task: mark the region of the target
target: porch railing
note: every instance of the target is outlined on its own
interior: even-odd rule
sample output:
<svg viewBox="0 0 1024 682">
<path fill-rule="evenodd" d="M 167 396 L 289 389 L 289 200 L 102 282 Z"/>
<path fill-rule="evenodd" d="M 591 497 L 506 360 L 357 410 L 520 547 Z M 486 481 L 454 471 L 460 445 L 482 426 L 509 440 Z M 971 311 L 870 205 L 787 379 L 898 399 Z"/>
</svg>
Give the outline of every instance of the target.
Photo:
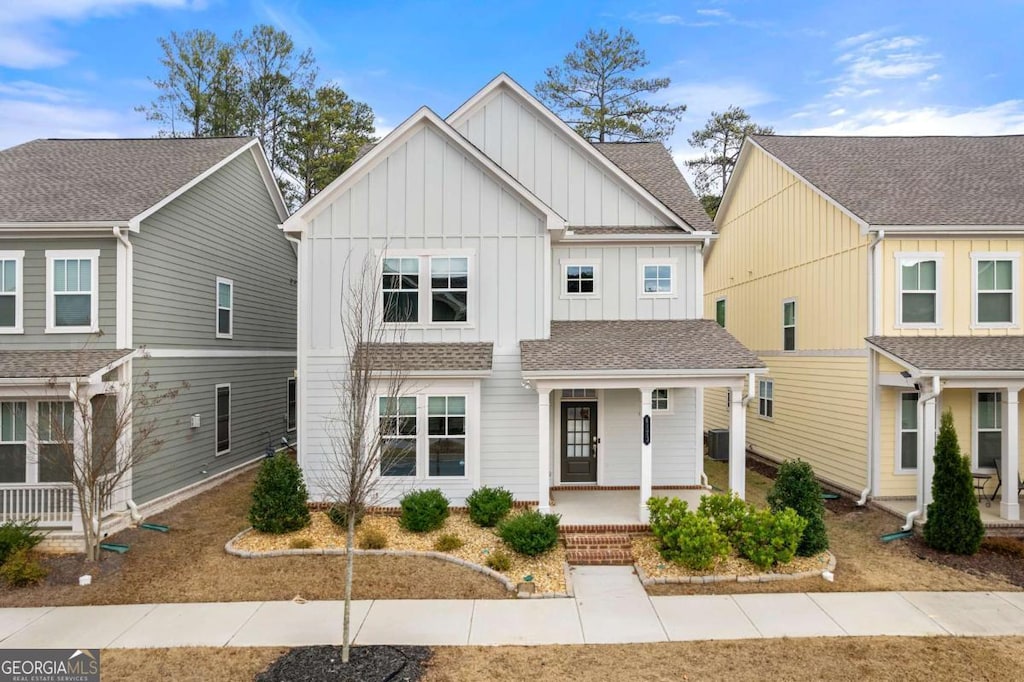
<svg viewBox="0 0 1024 682">
<path fill-rule="evenodd" d="M 73 517 L 77 512 L 73 487 L 69 484 L 45 483 L 43 484 L 6 484 L 0 487 L 0 523 L 11 521 L 25 521 L 38 518 L 40 527 L 59 527 L 72 525 Z"/>
</svg>

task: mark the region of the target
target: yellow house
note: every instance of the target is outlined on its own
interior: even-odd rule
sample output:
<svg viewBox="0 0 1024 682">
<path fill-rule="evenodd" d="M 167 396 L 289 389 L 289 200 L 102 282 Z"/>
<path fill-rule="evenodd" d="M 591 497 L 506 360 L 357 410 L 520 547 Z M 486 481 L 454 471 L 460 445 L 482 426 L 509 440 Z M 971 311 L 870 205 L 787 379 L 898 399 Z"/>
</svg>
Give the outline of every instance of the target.
<svg viewBox="0 0 1024 682">
<path fill-rule="evenodd" d="M 754 136 L 745 143 L 715 223 L 721 235 L 706 258 L 705 311 L 761 357 L 769 369 L 750 400 L 747 438 L 750 451 L 774 460 L 799 457 L 811 463 L 822 479 L 906 516 L 908 526 L 926 514 L 931 489 L 936 425 L 942 410 L 951 409 L 963 453 L 970 457 L 983 518 L 989 526 L 1020 526 L 1020 391 L 1024 386 L 1024 329 L 1021 294 L 1021 256 L 1024 246 L 1024 136 L 898 138 Z M 728 427 L 727 397 L 709 390 L 704 403 L 707 428 Z"/>
</svg>

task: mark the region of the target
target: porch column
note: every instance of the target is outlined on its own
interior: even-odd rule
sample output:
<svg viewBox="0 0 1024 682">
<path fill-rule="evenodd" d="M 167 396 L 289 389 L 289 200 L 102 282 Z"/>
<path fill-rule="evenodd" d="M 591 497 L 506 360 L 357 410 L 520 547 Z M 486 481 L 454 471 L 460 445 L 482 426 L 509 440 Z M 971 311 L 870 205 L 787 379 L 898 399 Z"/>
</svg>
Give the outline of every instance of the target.
<svg viewBox="0 0 1024 682">
<path fill-rule="evenodd" d="M 1018 386 L 1008 386 L 1005 392 L 1005 416 L 1004 433 L 1005 445 L 1002 449 L 1001 461 L 1002 481 L 1002 500 L 1000 506 L 1000 515 L 1002 519 L 1014 521 L 1020 520 L 1020 508 L 1018 499 L 1019 455 L 1019 425 Z"/>
<path fill-rule="evenodd" d="M 550 513 L 550 484 L 551 434 L 550 389 L 538 389 L 538 401 L 539 435 L 538 439 L 539 449 L 538 472 L 539 477 L 538 500 L 538 508 L 541 513 Z"/>
<path fill-rule="evenodd" d="M 728 475 L 730 492 L 736 493 L 740 499 L 745 499 L 745 471 L 746 449 L 746 411 L 742 388 L 737 387 L 730 390 L 730 418 Z"/>
<path fill-rule="evenodd" d="M 936 393 L 932 392 L 930 398 L 923 401 L 919 433 L 919 440 L 922 444 L 922 455 L 920 459 L 921 483 L 922 488 L 920 492 L 921 510 L 921 519 L 926 518 L 928 506 L 932 501 L 932 483 L 935 467 L 934 461 L 936 441 L 937 419 Z"/>
<path fill-rule="evenodd" d="M 649 519 L 649 511 L 646 504 L 652 495 L 652 442 L 653 438 L 652 427 L 652 398 L 653 388 L 641 388 L 641 457 L 640 480 L 639 518 L 641 523 L 647 523 Z"/>
</svg>

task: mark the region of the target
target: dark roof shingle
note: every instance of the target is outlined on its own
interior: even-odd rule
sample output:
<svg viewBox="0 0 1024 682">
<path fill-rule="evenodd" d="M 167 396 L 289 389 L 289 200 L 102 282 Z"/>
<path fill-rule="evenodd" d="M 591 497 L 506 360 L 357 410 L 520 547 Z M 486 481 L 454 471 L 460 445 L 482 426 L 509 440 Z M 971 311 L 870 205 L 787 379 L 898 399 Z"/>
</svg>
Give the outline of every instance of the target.
<svg viewBox="0 0 1024 682">
<path fill-rule="evenodd" d="M 87 376 L 126 356 L 134 351 L 123 350 L 30 350 L 0 351 L 0 377 L 5 378 L 28 379 L 74 378 Z"/>
<path fill-rule="evenodd" d="M 0 222 L 50 222 L 127 221 L 154 205 L 249 142 L 253 138 L 226 138 L 79 139 L 40 139 L 0 151 Z"/>
<path fill-rule="evenodd" d="M 390 344 L 362 344 L 356 352 L 356 363 L 364 350 L 369 350 L 369 360 L 373 369 L 406 372 L 456 372 L 461 371 L 484 372 L 492 369 L 493 343 L 392 343 Z"/>
<path fill-rule="evenodd" d="M 568 371 L 661 370 L 714 369 L 732 370 L 765 367 L 759 358 L 713 320 L 643 320 L 637 321 L 552 321 L 550 338 L 545 340 L 524 340 L 520 342 L 523 372 Z"/>
<path fill-rule="evenodd" d="M 861 219 L 873 225 L 1024 225 L 1024 135 L 980 137 L 869 137 L 769 136 L 753 136 L 754 141 Z"/>
<path fill-rule="evenodd" d="M 931 372 L 953 371 L 964 372 L 976 371 L 983 372 L 1009 371 L 1014 372 L 1024 371 L 1024 336 L 1001 336 L 981 337 L 953 336 L 915 337 L 875 336 L 866 338 L 870 344 L 903 361 L 913 368 Z"/>
</svg>

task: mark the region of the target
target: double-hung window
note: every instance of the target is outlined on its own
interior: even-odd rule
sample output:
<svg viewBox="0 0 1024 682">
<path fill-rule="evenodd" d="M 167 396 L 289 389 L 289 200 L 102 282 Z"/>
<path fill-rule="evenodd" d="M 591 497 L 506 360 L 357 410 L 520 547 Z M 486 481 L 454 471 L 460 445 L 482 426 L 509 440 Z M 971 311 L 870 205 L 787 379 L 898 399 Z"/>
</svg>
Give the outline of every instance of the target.
<svg viewBox="0 0 1024 682">
<path fill-rule="evenodd" d="M 396 323 L 415 323 L 419 321 L 419 295 L 420 261 L 419 257 L 383 258 L 382 288 L 383 292 L 383 318 L 385 322 Z"/>
<path fill-rule="evenodd" d="M 233 281 L 229 279 L 218 277 L 216 281 L 216 338 L 232 339 L 233 334 Z"/>
<path fill-rule="evenodd" d="M 974 466 L 980 470 L 994 470 L 996 466 L 996 461 L 1002 457 L 1002 397 L 1000 392 L 977 392 L 976 451 Z"/>
<path fill-rule="evenodd" d="M 0 483 L 26 483 L 27 443 L 27 403 L 23 401 L 5 401 L 0 403 Z"/>
<path fill-rule="evenodd" d="M 773 392 L 773 380 L 769 379 L 759 379 L 758 398 L 759 398 L 758 409 L 759 416 L 768 419 L 773 418 L 773 403 L 774 399 Z"/>
<path fill-rule="evenodd" d="M 642 277 L 641 286 L 641 297 L 668 297 L 674 295 L 674 281 L 673 272 L 674 268 L 672 263 L 646 263 L 641 265 L 641 273 Z"/>
<path fill-rule="evenodd" d="M 216 455 L 228 454 L 231 448 L 231 384 L 216 385 L 215 404 L 216 446 Z"/>
<path fill-rule="evenodd" d="M 37 428 L 38 440 L 38 482 L 68 482 L 72 481 L 75 434 L 74 403 L 69 401 L 38 403 L 38 424 Z"/>
<path fill-rule="evenodd" d="M 428 410 L 428 476 L 464 476 L 466 455 L 466 408 L 467 400 L 465 396 L 429 396 L 427 400 Z"/>
<path fill-rule="evenodd" d="M 380 453 L 381 476 L 415 476 L 417 457 L 417 397 L 379 397 L 378 407 L 379 417 L 379 432 L 381 440 Z"/>
<path fill-rule="evenodd" d="M 295 431 L 297 424 L 297 381 L 295 377 L 287 379 L 287 412 L 286 425 L 288 431 Z"/>
<path fill-rule="evenodd" d="M 431 321 L 436 323 L 453 322 L 466 322 L 468 318 L 468 257 L 432 257 L 430 261 L 431 277 Z"/>
<path fill-rule="evenodd" d="M 651 406 L 652 411 L 661 411 L 666 412 L 670 410 L 670 394 L 669 389 L 652 389 Z"/>
<path fill-rule="evenodd" d="M 98 267 L 99 251 L 46 251 L 47 267 L 47 332 L 67 332 L 90 333 L 98 331 Z"/>
<path fill-rule="evenodd" d="M 897 471 L 904 471 L 911 472 L 917 470 L 918 448 L 918 392 L 905 392 L 900 394 L 899 415 L 899 423 L 897 463 Z"/>
<path fill-rule="evenodd" d="M 568 296 L 594 296 L 596 292 L 596 265 L 592 263 L 565 263 L 564 268 L 564 294 Z"/>
<path fill-rule="evenodd" d="M 1006 254 L 971 254 L 974 263 L 975 279 L 974 323 L 979 326 L 992 326 L 999 327 L 1014 326 L 1018 323 L 1017 308 L 1017 270 L 1018 258 L 1014 253 L 1011 258 Z"/>
<path fill-rule="evenodd" d="M 910 255 L 898 255 L 899 303 L 898 324 L 905 326 L 934 326 L 938 324 L 939 318 L 938 282 L 939 258 L 929 255 L 916 256 Z"/>
<path fill-rule="evenodd" d="M 796 347 L 796 300 L 788 300 L 783 303 L 783 351 L 794 351 Z"/>
<path fill-rule="evenodd" d="M 22 317 L 23 313 L 22 268 L 24 251 L 0 251 L 0 334 L 9 333 L 22 333 L 23 329 Z"/>
</svg>

